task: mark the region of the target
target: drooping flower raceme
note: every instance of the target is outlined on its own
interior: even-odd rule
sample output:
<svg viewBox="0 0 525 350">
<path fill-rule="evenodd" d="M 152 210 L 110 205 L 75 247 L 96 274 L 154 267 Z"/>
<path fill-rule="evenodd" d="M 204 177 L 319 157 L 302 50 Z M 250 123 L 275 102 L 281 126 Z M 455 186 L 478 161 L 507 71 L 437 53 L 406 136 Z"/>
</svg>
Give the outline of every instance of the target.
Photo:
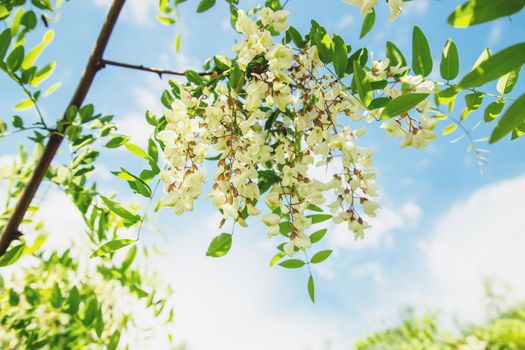
<svg viewBox="0 0 525 350">
<path fill-rule="evenodd" d="M 221 227 L 228 219 L 245 227 L 247 217 L 261 215 L 260 220 L 267 228 L 268 236 L 285 235 L 288 240 L 280 247 L 284 253 L 291 256 L 297 251 L 309 248 L 313 242 L 307 232 L 312 225 L 331 217 L 335 223 L 345 224 L 356 238 L 361 238 L 368 227 L 367 218 L 375 216 L 377 191 L 372 159 L 373 151 L 358 145 L 366 130 L 354 122 L 379 120 L 383 108 L 371 110 L 364 107 L 363 101 L 337 78 L 329 74 L 319 56 L 318 47 L 309 42 L 296 49 L 286 42 L 275 42 L 271 32 L 281 32 L 287 29 L 288 11 L 265 8 L 258 12 L 258 23 L 240 9 L 235 27 L 244 37 L 232 48 L 237 57 L 207 79 L 193 75 L 188 84 L 172 83 L 175 99 L 165 115 L 166 124 L 156 137 L 161 141 L 168 166 L 161 174 L 165 192 L 164 205 L 173 207 L 177 215 L 193 209 L 193 203 L 201 194 L 204 181 L 204 163 L 207 157 L 217 162 L 210 197 L 223 216 Z M 383 126 L 391 135 L 402 138 L 403 146 L 422 147 L 433 138 L 431 131 L 435 125 L 426 114 L 428 107 L 425 99 L 415 108 L 422 118 L 411 117 L 407 113 L 384 122 Z M 383 90 L 386 96 L 394 98 L 409 91 L 432 91 L 433 86 L 418 77 L 407 76 L 405 67 L 392 67 L 387 61 L 375 61 L 367 75 L 370 82 L 395 80 Z M 329 167 L 334 170 L 331 178 L 322 180 L 316 177 L 311 169 Z M 402 90 L 395 89 L 396 77 L 403 76 Z M 261 208 L 260 201 L 265 204 L 266 209 Z M 320 210 L 331 214 L 319 214 Z"/>
</svg>

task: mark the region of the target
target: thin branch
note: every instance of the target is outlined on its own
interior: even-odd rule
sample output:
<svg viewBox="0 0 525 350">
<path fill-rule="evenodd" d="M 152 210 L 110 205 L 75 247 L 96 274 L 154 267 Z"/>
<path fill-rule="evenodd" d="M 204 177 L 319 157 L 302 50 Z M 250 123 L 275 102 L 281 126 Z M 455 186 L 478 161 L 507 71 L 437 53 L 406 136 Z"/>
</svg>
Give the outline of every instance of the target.
<svg viewBox="0 0 525 350">
<path fill-rule="evenodd" d="M 106 65 L 119 67 L 150 72 L 158 74 L 162 79 L 162 75 L 168 75 L 185 76 L 185 72 L 151 67 L 149 67 L 142 65 L 137 65 L 131 64 L 110 60 L 104 59 L 100 59 L 100 68 L 104 68 Z M 212 75 L 214 72 L 199 72 L 198 74 L 202 76 Z"/>
<path fill-rule="evenodd" d="M 57 133 L 52 133 L 29 181 L 26 185 L 18 202 L 13 212 L 5 226 L 0 239 L 0 256 L 4 255 L 12 241 L 17 239 L 23 234 L 19 231 L 19 227 L 44 177 L 47 170 L 56 154 L 64 136 Z M 73 96 L 65 111 L 72 106 L 80 107 L 82 105 L 96 74 L 99 69 L 99 65 L 116 22 L 126 0 L 114 0 L 99 35 L 85 69 Z M 66 121 L 66 111 L 64 114 L 61 121 Z"/>
</svg>

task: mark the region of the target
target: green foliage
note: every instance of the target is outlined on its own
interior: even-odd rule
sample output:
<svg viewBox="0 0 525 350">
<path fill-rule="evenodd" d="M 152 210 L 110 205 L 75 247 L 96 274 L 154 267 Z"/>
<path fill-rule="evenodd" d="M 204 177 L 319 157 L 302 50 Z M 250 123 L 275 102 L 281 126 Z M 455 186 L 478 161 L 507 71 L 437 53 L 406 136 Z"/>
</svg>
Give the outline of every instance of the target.
<svg viewBox="0 0 525 350">
<path fill-rule="evenodd" d="M 429 44 L 427 38 L 419 27 L 415 26 L 413 29 L 412 54 L 412 67 L 415 74 L 421 75 L 425 77 L 429 75 L 432 71 L 433 65 L 432 57 Z"/>
<path fill-rule="evenodd" d="M 397 97 L 388 103 L 384 109 L 381 115 L 381 119 L 386 119 L 391 118 L 395 116 L 401 115 L 409 111 L 415 107 L 426 98 L 429 94 L 419 93 L 410 93 Z"/>
<path fill-rule="evenodd" d="M 361 30 L 360 35 L 360 39 L 364 38 L 370 31 L 373 27 L 376 19 L 376 14 L 374 9 L 369 13 L 367 14 L 363 21 Z"/>
<path fill-rule="evenodd" d="M 212 257 L 220 257 L 226 255 L 230 249 L 232 244 L 232 234 L 223 233 L 218 236 L 214 237 L 210 243 L 206 255 Z"/>
<path fill-rule="evenodd" d="M 469 349 L 485 349 L 489 350 L 504 349 L 521 349 L 525 347 L 525 308 L 521 305 L 500 314 L 481 325 L 464 327 L 460 334 L 456 335 L 451 331 L 443 329 L 439 326 L 436 316 L 431 314 L 417 316 L 411 309 L 403 320 L 401 325 L 382 331 L 370 334 L 356 342 L 354 350 L 402 349 L 407 350 L 432 349 L 446 350 Z"/>
<path fill-rule="evenodd" d="M 447 80 L 453 80 L 458 76 L 459 72 L 459 56 L 458 52 L 457 47 L 454 42 L 449 38 L 446 43 L 442 53 L 442 57 L 440 65 L 440 72 L 443 79 Z"/>
<path fill-rule="evenodd" d="M 165 299 L 153 299 L 143 304 L 149 294 L 141 295 L 134 292 L 130 283 L 138 283 L 141 289 L 155 293 L 148 285 L 135 279 L 119 280 L 113 276 L 120 271 L 115 267 L 108 268 L 106 264 L 80 268 L 68 250 L 63 253 L 52 253 L 47 258 L 38 254 L 36 260 L 30 268 L 19 269 L 9 277 L 5 277 L 0 285 L 0 348 L 5 349 L 62 349 L 115 348 L 118 344 L 123 348 L 130 345 L 136 346 L 140 344 L 119 344 L 120 334 L 132 335 L 144 331 L 140 324 L 133 322 L 133 315 L 129 312 L 133 307 L 140 308 L 152 314 L 158 312 L 158 305 L 165 303 Z M 128 270 L 126 279 L 138 274 L 137 270 Z M 159 318 L 169 317 L 170 311 L 166 310 Z M 139 340 L 147 345 L 147 339 Z"/>
<path fill-rule="evenodd" d="M 458 27 L 466 27 L 491 21 L 502 17 L 509 16 L 519 11 L 525 7 L 525 0 L 501 0 L 497 1 L 489 0 L 469 0 L 458 7 L 453 11 L 448 18 L 448 23 L 453 26 Z"/>
<path fill-rule="evenodd" d="M 460 80 L 458 87 L 464 89 L 481 86 L 489 82 L 499 78 L 507 74 L 520 68 L 525 62 L 525 43 L 520 43 L 506 48 L 485 60 Z"/>
<path fill-rule="evenodd" d="M 506 111 L 499 121 L 497 125 L 494 129 L 490 138 L 490 143 L 496 142 L 512 131 L 514 129 L 520 125 L 525 122 L 525 94 L 514 101 L 510 107 Z"/>
</svg>

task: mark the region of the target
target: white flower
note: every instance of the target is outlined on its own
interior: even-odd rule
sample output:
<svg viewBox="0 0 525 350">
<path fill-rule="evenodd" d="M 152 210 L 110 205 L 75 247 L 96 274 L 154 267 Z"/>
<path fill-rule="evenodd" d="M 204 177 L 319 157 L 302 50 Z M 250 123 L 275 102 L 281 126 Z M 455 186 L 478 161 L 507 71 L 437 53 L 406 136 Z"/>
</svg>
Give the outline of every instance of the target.
<svg viewBox="0 0 525 350">
<path fill-rule="evenodd" d="M 361 16 L 365 16 L 372 11 L 373 7 L 377 4 L 379 0 L 344 0 L 344 2 L 357 7 L 361 7 Z"/>
<path fill-rule="evenodd" d="M 401 12 L 403 5 L 403 0 L 387 0 L 390 10 L 390 15 L 388 19 L 389 22 L 393 22 L 399 15 Z"/>
<path fill-rule="evenodd" d="M 274 213 L 268 213 L 261 217 L 261 221 L 267 226 L 271 227 L 276 226 L 278 226 L 280 221 L 280 216 Z"/>
<path fill-rule="evenodd" d="M 291 257 L 294 255 L 294 251 L 295 247 L 294 242 L 291 240 L 284 244 L 283 249 L 286 254 L 287 255 Z"/>
</svg>

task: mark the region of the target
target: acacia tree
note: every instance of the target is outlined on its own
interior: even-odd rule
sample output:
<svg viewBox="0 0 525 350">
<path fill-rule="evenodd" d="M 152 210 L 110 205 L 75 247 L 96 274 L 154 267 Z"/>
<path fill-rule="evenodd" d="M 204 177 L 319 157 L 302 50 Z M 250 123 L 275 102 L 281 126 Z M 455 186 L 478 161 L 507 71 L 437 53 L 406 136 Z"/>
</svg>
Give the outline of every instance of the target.
<svg viewBox="0 0 525 350">
<path fill-rule="evenodd" d="M 25 40 L 38 25 L 50 26 L 55 12 L 63 3 L 59 0 L 1 0 L 0 15 L 6 27 L 0 34 L 0 70 L 28 96 L 14 105 L 15 110 L 31 109 L 35 111 L 35 120 L 25 120 L 15 114 L 9 127 L 1 121 L 2 137 L 25 134 L 35 146 L 35 161 L 20 167 L 8 175 L 8 193 L 4 212 L 1 217 L 0 265 L 11 265 L 30 250 L 28 243 L 34 197 L 43 182 L 50 182 L 66 192 L 82 215 L 94 247 L 93 256 L 109 262 L 117 249 L 137 244 L 142 226 L 161 183 L 164 195 L 154 208 L 171 207 L 177 215 L 192 210 L 194 201 L 200 197 L 205 180 L 205 162 L 211 162 L 214 173 L 210 196 L 222 216 L 219 227 L 231 222 L 232 230 L 214 237 L 206 254 L 215 258 L 227 254 L 232 244 L 234 226 L 246 227 L 249 217 L 257 215 L 268 228 L 268 236 L 277 239 L 277 252 L 270 264 L 290 268 L 307 268 L 309 272 L 307 287 L 310 298 L 314 301 L 314 281 L 309 266 L 329 258 L 331 250 L 315 251 L 313 246 L 328 233 L 320 224 L 329 220 L 346 225 L 356 239 L 362 238 L 377 209 L 373 150 L 358 146 L 366 126 L 383 128 L 390 136 L 399 138 L 401 147 L 423 148 L 436 137 L 435 129 L 440 121 L 449 120 L 441 133 L 445 135 L 461 128 L 481 164 L 485 161 L 483 144 L 496 142 L 511 132 L 513 140 L 525 131 L 525 94 L 515 99 L 507 96 L 515 87 L 521 66 L 525 63 L 525 43 L 516 44 L 494 54 L 485 48 L 471 70 L 460 77 L 459 50 L 451 38 L 445 44 L 439 67 L 442 80 L 433 82 L 429 77 L 434 65 L 428 40 L 418 26 L 413 28 L 411 63 L 394 43 L 386 41 L 386 58 L 370 61 L 367 48 L 354 48 L 340 35 L 330 33 L 313 19 L 308 33 L 301 33 L 287 23 L 286 1 L 270 0 L 245 12 L 237 0 L 228 0 L 232 27 L 242 35 L 233 48 L 234 56 L 215 55 L 203 63 L 203 72 L 188 70 L 181 72 L 104 59 L 104 52 L 126 0 L 114 0 L 72 98 L 61 117 L 49 126 L 40 106 L 57 87 L 55 83 L 43 90 L 55 67 L 55 62 L 42 65 L 36 59 L 53 38 L 52 28 L 45 33 L 41 42 L 32 48 L 26 48 Z M 180 75 L 185 81 L 170 80 L 160 98 L 166 110 L 159 117 L 147 110 L 145 118 L 153 131 L 146 150 L 130 142 L 127 136 L 119 133 L 111 115 L 98 114 L 92 104 L 83 104 L 94 78 L 103 68 L 111 66 L 147 71 L 161 75 Z M 99 154 L 122 146 L 144 161 L 146 168 L 133 172 L 122 168 L 112 173 L 127 183 L 133 192 L 148 199 L 146 208 L 123 204 L 112 194 L 100 193 L 91 175 Z M 525 0 L 507 0 L 496 3 L 489 0 L 469 0 L 450 15 L 448 22 L 457 27 L 476 25 L 519 12 L 525 5 Z M 474 139 L 463 122 L 473 112 L 480 109 L 485 100 L 483 120 L 488 123 L 500 117 L 489 138 Z M 361 38 L 370 32 L 376 19 L 375 6 L 384 6 L 377 0 L 346 0 L 349 4 L 359 6 L 364 17 Z M 158 21 L 168 25 L 174 23 L 178 6 L 192 6 L 183 0 L 160 0 Z M 329 182 L 316 179 L 308 169 L 329 165 L 335 169 Z M 52 162 L 63 141 L 68 144 L 72 157 L 71 163 L 59 164 Z M 402 12 L 403 0 L 386 0 L 392 22 Z M 217 0 L 201 0 L 197 5 L 197 13 L 209 11 Z M 466 106 L 456 119 L 455 102 L 460 95 L 464 97 Z M 136 229 L 136 239 L 123 239 L 121 232 Z M 495 93 L 490 91 L 493 80 L 498 80 Z"/>
</svg>

